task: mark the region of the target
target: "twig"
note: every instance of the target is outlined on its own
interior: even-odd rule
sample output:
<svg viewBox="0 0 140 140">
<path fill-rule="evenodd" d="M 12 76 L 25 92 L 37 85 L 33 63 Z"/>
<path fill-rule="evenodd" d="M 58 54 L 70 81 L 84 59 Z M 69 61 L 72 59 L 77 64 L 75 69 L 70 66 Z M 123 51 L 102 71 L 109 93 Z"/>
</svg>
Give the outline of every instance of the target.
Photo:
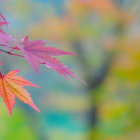
<svg viewBox="0 0 140 140">
<path fill-rule="evenodd" d="M 17 54 L 10 52 L 12 51 L 7 51 L 0 49 L 0 51 L 1 51 L 10 55 L 12 55 L 20 57 L 24 57 L 24 56 Z"/>
</svg>

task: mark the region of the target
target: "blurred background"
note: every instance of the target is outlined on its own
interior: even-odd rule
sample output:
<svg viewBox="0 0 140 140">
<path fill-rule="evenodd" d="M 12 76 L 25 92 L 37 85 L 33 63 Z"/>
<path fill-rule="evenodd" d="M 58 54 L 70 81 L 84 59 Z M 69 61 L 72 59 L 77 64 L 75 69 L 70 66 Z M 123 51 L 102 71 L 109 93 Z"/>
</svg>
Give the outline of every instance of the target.
<svg viewBox="0 0 140 140">
<path fill-rule="evenodd" d="M 48 40 L 48 46 L 54 46 L 68 51 L 77 52 L 79 56 L 64 56 L 59 58 L 63 63 L 71 67 L 74 72 L 87 82 L 87 86 L 83 85 L 78 81 L 74 80 L 73 84 L 66 80 L 56 72 L 46 68 L 45 66 L 40 66 L 41 73 L 39 76 L 24 59 L 1 54 L 0 58 L 3 63 L 2 72 L 6 73 L 11 70 L 20 68 L 22 70 L 20 74 L 36 84 L 42 87 L 41 89 L 31 88 L 27 88 L 32 95 L 35 102 L 42 112 L 38 113 L 28 106 L 17 100 L 17 104 L 14 110 L 12 117 L 9 117 L 8 111 L 1 99 L 0 104 L 0 140 L 140 140 L 140 14 L 140 0 L 0 0 L 0 11 L 6 18 L 10 22 L 8 32 L 15 36 L 19 33 L 23 38 L 28 34 L 31 40 L 37 39 L 44 40 Z"/>
</svg>

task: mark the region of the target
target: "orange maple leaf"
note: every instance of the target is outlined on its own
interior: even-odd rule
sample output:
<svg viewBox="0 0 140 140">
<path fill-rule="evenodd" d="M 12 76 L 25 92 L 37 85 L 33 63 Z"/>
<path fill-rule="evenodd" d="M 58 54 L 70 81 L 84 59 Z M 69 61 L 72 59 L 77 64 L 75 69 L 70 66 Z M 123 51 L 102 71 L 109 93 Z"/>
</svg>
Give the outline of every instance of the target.
<svg viewBox="0 0 140 140">
<path fill-rule="evenodd" d="M 15 99 L 16 97 L 20 99 L 23 102 L 30 105 L 33 108 L 37 111 L 39 112 L 41 111 L 37 108 L 32 99 L 30 96 L 30 92 L 29 94 L 25 88 L 24 90 L 24 86 L 31 86 L 38 87 L 38 88 L 40 87 L 30 82 L 26 79 L 20 76 L 17 76 L 17 73 L 21 70 L 14 70 L 16 71 L 11 71 L 7 74 L 6 75 L 2 75 L 0 71 L 0 97 L 1 95 L 9 111 L 11 117 L 13 109 L 16 102 Z"/>
</svg>

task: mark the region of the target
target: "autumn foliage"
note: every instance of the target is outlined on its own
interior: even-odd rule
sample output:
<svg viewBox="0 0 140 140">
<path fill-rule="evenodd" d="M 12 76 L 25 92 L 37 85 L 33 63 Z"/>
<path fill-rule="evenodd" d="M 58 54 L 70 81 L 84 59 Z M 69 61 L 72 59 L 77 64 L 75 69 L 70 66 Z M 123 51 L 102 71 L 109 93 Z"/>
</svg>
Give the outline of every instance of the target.
<svg viewBox="0 0 140 140">
<path fill-rule="evenodd" d="M 76 53 L 67 52 L 57 48 L 51 47 L 46 46 L 47 41 L 37 40 L 31 41 L 27 35 L 25 38 L 16 39 L 16 38 L 7 33 L 1 29 L 1 27 L 6 26 L 4 25 L 8 26 L 8 23 L 5 18 L 2 14 L 0 14 L 0 45 L 1 47 L 0 52 L 2 53 L 6 53 L 12 56 L 13 55 L 25 58 L 31 65 L 34 68 L 37 73 L 39 73 L 39 70 L 40 64 L 44 64 L 47 67 L 56 71 L 67 79 L 69 80 L 69 77 L 74 78 L 80 79 L 77 75 L 72 72 L 69 68 L 61 63 L 56 57 L 60 55 L 76 55 Z M 24 103 L 28 104 L 37 111 L 39 112 L 39 110 L 34 103 L 30 95 L 24 87 L 25 86 L 29 86 L 40 87 L 30 82 L 26 79 L 22 77 L 17 75 L 20 70 L 13 70 L 8 73 L 9 74 L 3 75 L 2 74 L 0 70 L 0 94 L 4 101 L 9 111 L 10 115 L 12 115 L 12 111 L 15 105 L 15 99 L 16 97 L 20 99 Z M 14 53 L 15 50 L 19 52 L 22 52 L 23 55 L 22 55 L 18 53 Z M 3 62 L 0 62 L 1 66 Z M 19 38 L 20 34 L 18 37 Z"/>
</svg>

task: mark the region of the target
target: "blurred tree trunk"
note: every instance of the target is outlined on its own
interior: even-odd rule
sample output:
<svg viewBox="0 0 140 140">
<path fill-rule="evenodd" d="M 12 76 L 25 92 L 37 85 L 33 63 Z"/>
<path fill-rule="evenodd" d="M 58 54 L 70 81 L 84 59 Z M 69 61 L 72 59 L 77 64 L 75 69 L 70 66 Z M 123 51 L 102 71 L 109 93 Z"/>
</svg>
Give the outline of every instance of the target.
<svg viewBox="0 0 140 140">
<path fill-rule="evenodd" d="M 118 44 L 120 39 L 124 36 L 125 30 L 125 25 L 121 20 L 115 25 L 114 26 L 114 33 L 116 37 L 117 42 L 116 43 L 114 47 L 114 50 L 110 51 L 108 55 L 105 60 L 104 59 L 101 66 L 96 72 L 90 73 L 90 71 L 89 71 L 91 67 L 89 66 L 87 61 L 85 57 L 85 51 L 81 48 L 83 47 L 81 43 L 81 41 L 77 40 L 74 41 L 72 46 L 73 46 L 77 53 L 79 54 L 78 57 L 79 64 L 80 64 L 82 68 L 82 72 L 83 70 L 85 74 L 86 73 L 85 79 L 87 83 L 86 90 L 88 94 L 89 92 L 89 102 L 93 103 L 92 104 L 91 108 L 89 112 L 88 117 L 89 129 L 91 130 L 91 134 L 89 138 L 89 140 L 93 140 L 92 135 L 92 130 L 93 130 L 95 126 L 98 121 L 98 106 L 94 103 L 96 103 L 95 93 L 94 91 L 103 84 L 103 83 L 105 79 L 108 75 L 111 67 L 113 63 L 113 60 L 117 54 Z"/>
<path fill-rule="evenodd" d="M 101 66 L 96 72 L 90 73 L 90 71 L 88 71 L 92 68 L 89 66 L 84 54 L 85 54 L 84 50 L 82 49 L 82 45 L 80 41 L 75 41 L 73 45 L 75 49 L 78 54 L 78 60 L 81 66 L 83 71 L 85 72 L 83 73 L 86 73 L 85 79 L 87 83 L 86 90 L 88 94 L 89 92 L 89 102 L 93 103 L 92 104 L 92 105 L 89 112 L 88 117 L 88 119 L 89 129 L 92 130 L 96 124 L 98 120 L 98 108 L 95 104 L 96 100 L 94 97 L 94 93 L 93 91 L 99 87 L 100 86 L 101 86 L 109 72 L 110 66 L 111 66 L 112 58 L 112 54 L 108 54 L 110 55 L 105 59 L 107 60 L 104 60 L 102 65 Z"/>
</svg>

